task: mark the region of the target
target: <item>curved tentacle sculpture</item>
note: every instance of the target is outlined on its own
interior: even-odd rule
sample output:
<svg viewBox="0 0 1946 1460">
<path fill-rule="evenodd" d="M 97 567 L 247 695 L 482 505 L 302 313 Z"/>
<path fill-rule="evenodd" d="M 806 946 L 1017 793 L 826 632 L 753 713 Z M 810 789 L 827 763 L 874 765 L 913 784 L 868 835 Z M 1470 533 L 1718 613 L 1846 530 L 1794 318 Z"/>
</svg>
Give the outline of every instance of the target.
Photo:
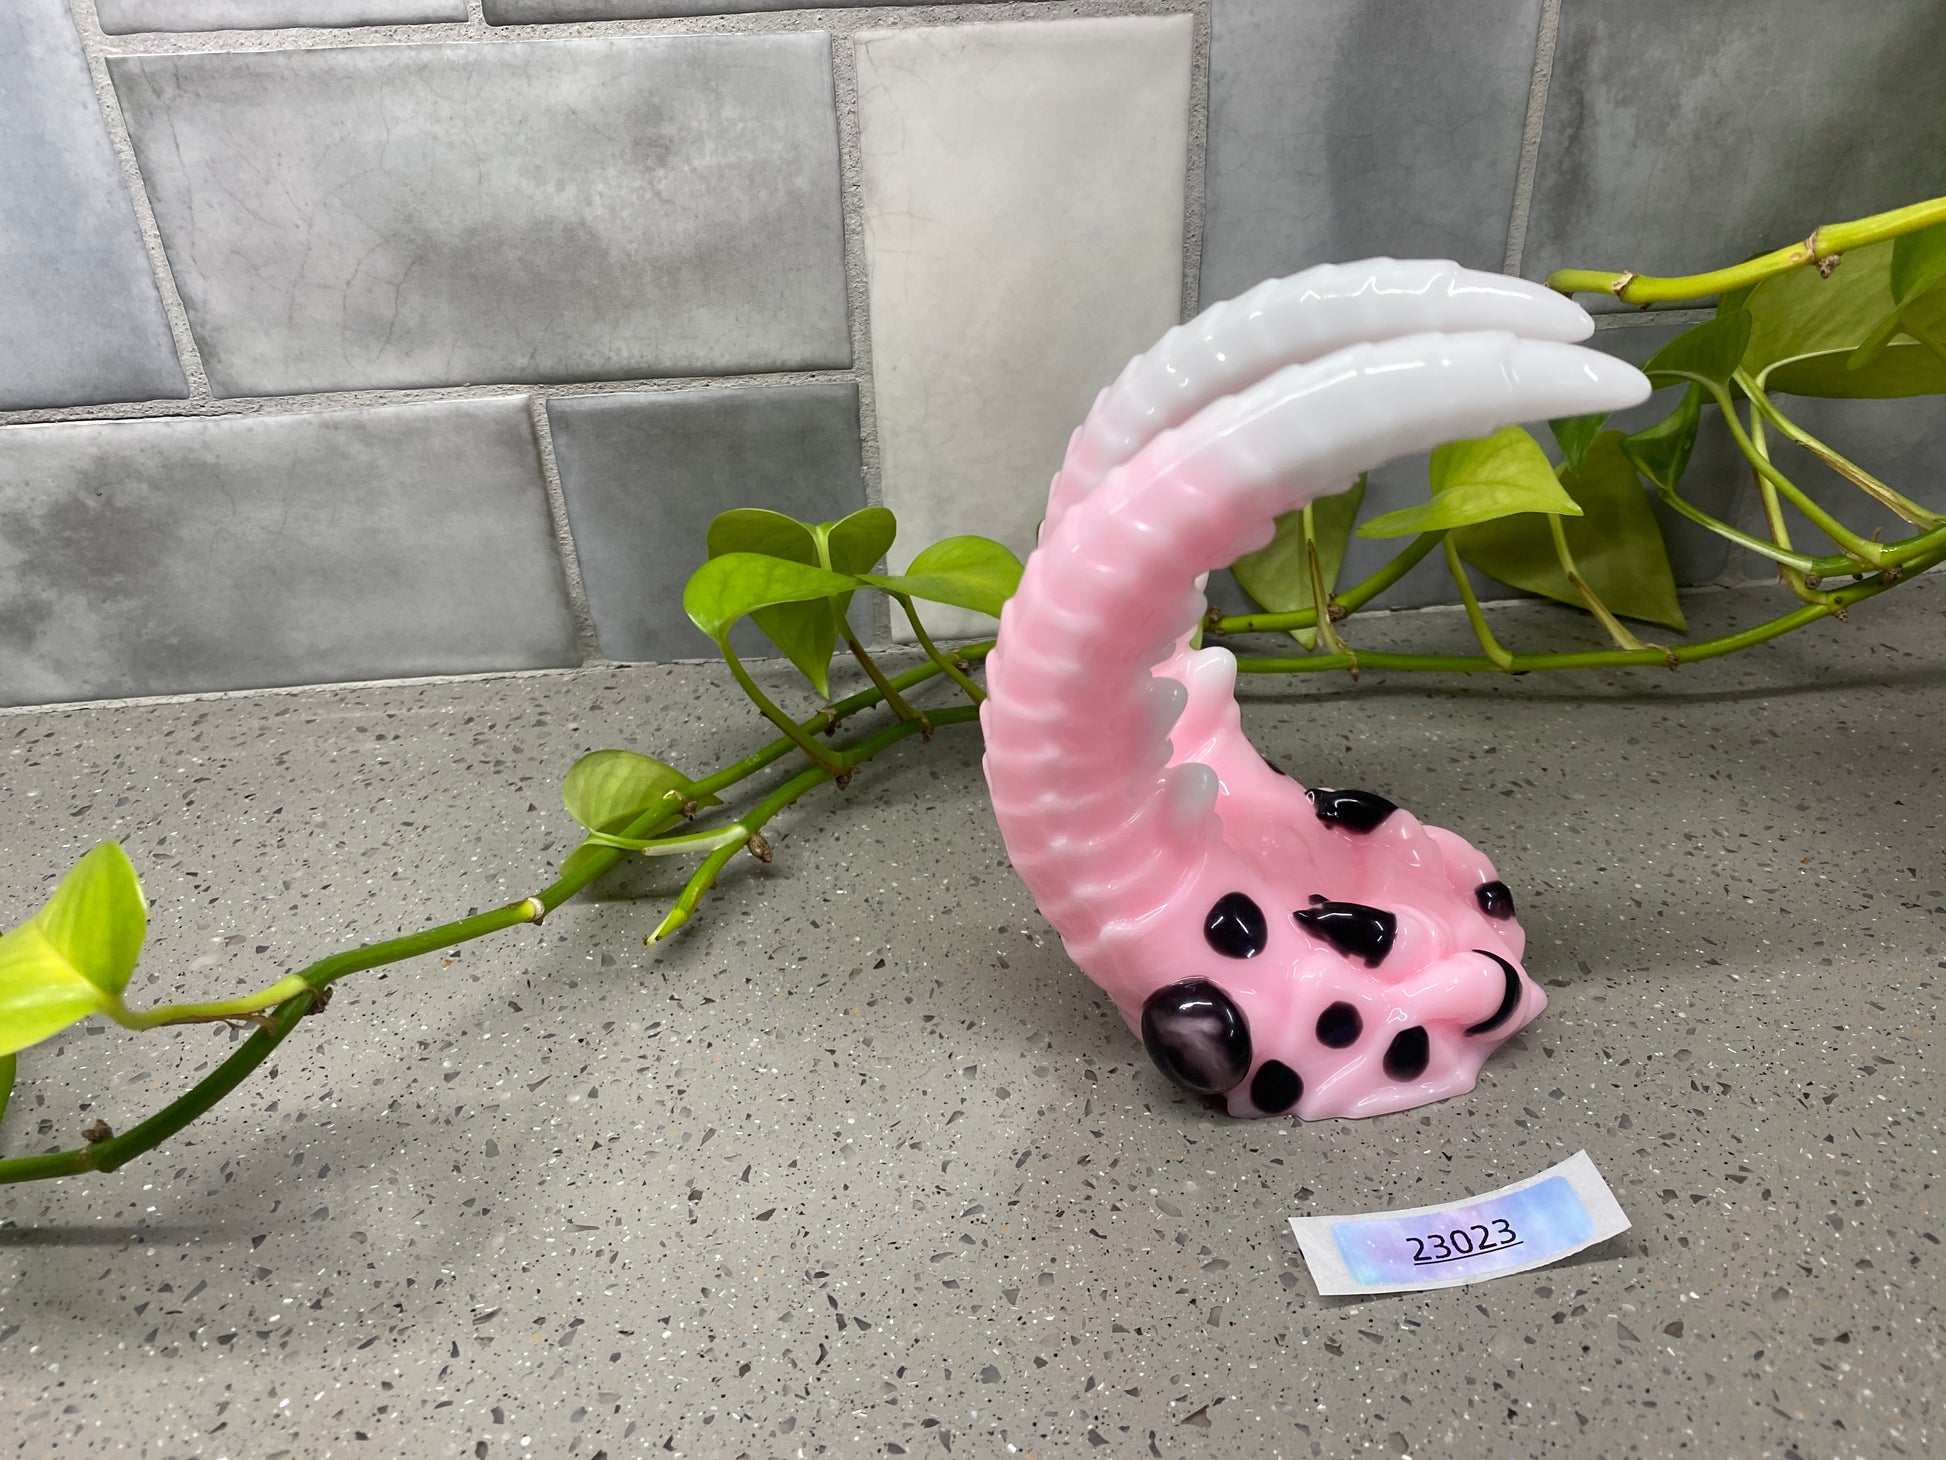
<svg viewBox="0 0 1946 1460">
<path fill-rule="evenodd" d="M 1241 1115 L 1367 1116 L 1410 1107 L 1470 1090 L 1487 1055 L 1546 1005 L 1520 964 L 1525 938 L 1491 863 L 1468 843 L 1367 791 L 1306 789 L 1265 764 L 1242 734 L 1229 652 L 1190 647 L 1205 606 L 1202 575 L 1268 543 L 1276 516 L 1347 487 L 1360 471 L 1449 440 L 1485 435 L 1507 423 L 1619 408 L 1645 399 L 1650 385 L 1632 366 L 1573 344 L 1593 329 L 1580 307 L 1538 286 L 1445 263 L 1375 260 L 1274 280 L 1173 330 L 1101 394 L 1053 482 L 1039 544 L 1003 614 L 982 714 L 987 784 L 1010 856 L 1075 962 L 1112 997 L 1166 1076 Z"/>
</svg>

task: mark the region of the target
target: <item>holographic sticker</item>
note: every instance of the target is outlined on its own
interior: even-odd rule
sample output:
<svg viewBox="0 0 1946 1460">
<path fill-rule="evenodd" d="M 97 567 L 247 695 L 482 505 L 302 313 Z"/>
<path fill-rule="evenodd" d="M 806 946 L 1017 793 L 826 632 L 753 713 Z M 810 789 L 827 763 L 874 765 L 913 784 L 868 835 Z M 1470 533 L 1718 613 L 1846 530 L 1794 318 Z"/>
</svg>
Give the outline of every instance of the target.
<svg viewBox="0 0 1946 1460">
<path fill-rule="evenodd" d="M 1321 1295 L 1406 1291 L 1463 1285 L 1541 1267 L 1625 1231 L 1631 1225 L 1585 1151 L 1538 1175 L 1489 1193 L 1444 1204 L 1395 1212 L 1291 1219 L 1291 1225 Z"/>
</svg>

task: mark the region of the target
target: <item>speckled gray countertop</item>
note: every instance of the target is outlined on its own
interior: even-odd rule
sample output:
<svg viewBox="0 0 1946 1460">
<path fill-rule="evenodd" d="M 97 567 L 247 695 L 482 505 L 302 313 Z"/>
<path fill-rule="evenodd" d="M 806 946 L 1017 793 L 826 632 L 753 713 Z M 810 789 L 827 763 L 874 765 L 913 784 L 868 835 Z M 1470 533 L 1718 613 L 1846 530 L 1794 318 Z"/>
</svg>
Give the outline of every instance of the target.
<svg viewBox="0 0 1946 1460">
<path fill-rule="evenodd" d="M 677 882 L 667 865 L 630 867 L 550 918 L 445 955 L 356 977 L 218 1112 L 122 1173 L 0 1191 L 0 1453 L 161 1457 L 799 1455 L 1422 1456 L 1920 1456 L 1941 1443 L 1938 994 L 1946 918 L 1943 588 L 1925 581 L 1753 655 L 1665 674 L 1253 687 L 1245 725 L 1300 778 L 1379 789 L 1488 848 L 1515 889 L 1552 1005 L 1459 1101 L 1363 1123 L 1229 1122 L 1165 1086 L 1104 1000 L 1069 967 L 1002 857 L 966 731 L 906 746 L 773 824 L 774 865 L 740 859 L 693 925 L 653 951 L 641 943 Z M 765 739 L 754 717 L 720 728 L 716 668 L 647 668 L 0 715 L 0 895 L 19 913 L 93 840 L 123 838 L 156 905 L 137 995 L 238 992 L 334 949 L 533 892 L 574 839 L 555 788 L 579 752 L 632 745 L 702 770 Z M 1610 1180 L 1634 1230 L 1554 1268 L 1464 1289 L 1362 1300 L 1318 1298 L 1298 1260 L 1287 1216 L 1429 1203 L 1505 1184 L 1586 1147 Z M 91 1026 L 25 1053 L 0 1152 L 67 1146 L 97 1116 L 123 1128 L 221 1057 L 233 1035 L 218 1026 L 139 1037 Z M 1360 626 L 1367 644 L 1464 632 L 1453 614 Z M 1750 619 L 1747 594 L 1694 599 L 1700 626 Z"/>
</svg>

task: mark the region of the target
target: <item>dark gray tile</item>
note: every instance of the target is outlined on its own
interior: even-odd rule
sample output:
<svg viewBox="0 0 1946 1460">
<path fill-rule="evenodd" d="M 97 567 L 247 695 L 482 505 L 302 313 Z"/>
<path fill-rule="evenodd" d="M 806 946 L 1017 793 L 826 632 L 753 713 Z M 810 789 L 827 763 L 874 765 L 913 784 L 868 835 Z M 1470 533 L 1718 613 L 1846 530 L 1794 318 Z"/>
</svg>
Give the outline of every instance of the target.
<svg viewBox="0 0 1946 1460">
<path fill-rule="evenodd" d="M 103 123 L 72 17 L 65 0 L 9 0 L 0 7 L 0 241 L 0 409 L 183 397 L 187 388 L 125 184 Z"/>
<path fill-rule="evenodd" d="M 819 33 L 570 39 L 556 41 L 118 57 L 113 66 L 167 247 L 216 391 L 228 395 L 490 381 L 559 381 L 844 366 L 849 350 L 828 36 Z"/>
<path fill-rule="evenodd" d="M 336 27 L 458 21 L 466 20 L 466 0 L 96 0 L 97 15 L 103 31 L 113 34 L 147 31 L 199 31 L 307 26 Z"/>
<path fill-rule="evenodd" d="M 0 703 L 12 704 L 563 665 L 577 662 L 574 635 L 525 401 L 498 399 L 324 413 L 33 425 L 0 429 Z"/>
<path fill-rule="evenodd" d="M 1213 16 L 1206 214 L 1201 294 L 1206 303 L 1233 296 L 1259 281 L 1317 264 L 1379 255 L 1451 257 L 1471 266 L 1498 270 L 1503 262 L 1537 36 L 1540 0 L 1475 7 L 1460 21 L 1450 7 L 1416 0 L 1216 0 Z"/>
<path fill-rule="evenodd" d="M 1561 267 L 1624 269 L 1662 275 L 1704 271 L 1804 238 L 1814 227 L 1946 193 L 1946 85 L 1946 8 L 1936 0 L 1879 0 L 1867 5 L 1832 5 L 1823 0 L 1634 0 L 1627 5 L 1564 0 L 1523 265 L 1531 278 Z M 1622 308 L 1594 296 L 1588 307 Z"/>
<path fill-rule="evenodd" d="M 706 557 L 707 527 L 716 514 L 732 507 L 764 507 L 808 521 L 833 520 L 864 506 L 856 388 L 848 383 L 754 389 L 709 389 L 554 398 L 549 403 L 551 431 L 584 584 L 603 654 L 622 660 L 666 660 L 709 655 L 713 647 L 685 616 L 681 600 L 687 578 Z M 774 649 L 746 623 L 731 640 L 740 654 L 775 654 Z M 852 622 L 862 638 L 870 638 L 866 595 L 854 599 Z"/>
<path fill-rule="evenodd" d="M 920 8 L 961 2 L 957 0 L 485 0 L 485 17 L 492 23 L 504 24 L 608 20 L 770 12 L 788 10 L 846 8 L 889 5 Z"/>
</svg>

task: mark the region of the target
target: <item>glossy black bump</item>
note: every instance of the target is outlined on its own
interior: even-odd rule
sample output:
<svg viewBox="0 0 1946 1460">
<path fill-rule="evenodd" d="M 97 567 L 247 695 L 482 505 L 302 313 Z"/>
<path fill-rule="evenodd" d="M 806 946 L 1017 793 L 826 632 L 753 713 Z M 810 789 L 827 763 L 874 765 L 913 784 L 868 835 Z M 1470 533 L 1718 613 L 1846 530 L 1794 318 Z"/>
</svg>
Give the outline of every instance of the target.
<svg viewBox="0 0 1946 1460">
<path fill-rule="evenodd" d="M 1263 1064 L 1251 1083 L 1250 1096 L 1253 1105 L 1261 1112 L 1272 1115 L 1282 1114 L 1290 1110 L 1302 1095 L 1303 1085 L 1297 1073 L 1285 1064 L 1271 1059 Z"/>
<path fill-rule="evenodd" d="M 1267 921 L 1259 905 L 1244 893 L 1232 892 L 1219 899 L 1207 914 L 1204 930 L 1206 939 L 1213 950 L 1227 957 L 1247 960 L 1260 954 L 1267 944 Z"/>
<path fill-rule="evenodd" d="M 1363 904 L 1328 901 L 1314 894 L 1311 908 L 1292 914 L 1299 923 L 1349 957 L 1362 958 L 1368 967 L 1379 967 L 1389 952 L 1397 932 L 1397 920 L 1395 914 Z"/>
<path fill-rule="evenodd" d="M 1141 1025 L 1145 1047 L 1158 1068 L 1175 1083 L 1196 1094 L 1215 1094 L 1234 1088 L 1246 1076 L 1252 1061 L 1252 1043 L 1247 1023 L 1238 1007 L 1214 983 L 1201 979 L 1181 981 L 1158 990 L 1146 1000 Z"/>
<path fill-rule="evenodd" d="M 1311 789 L 1306 794 L 1312 802 L 1318 819 L 1328 824 L 1338 825 L 1355 832 L 1369 832 L 1381 824 L 1398 809 L 1395 803 L 1375 793 L 1359 790 L 1333 790 Z"/>
<path fill-rule="evenodd" d="M 1481 884 L 1475 891 L 1476 900 L 1485 915 L 1496 920 L 1507 920 L 1516 916 L 1510 889 L 1501 880 Z"/>
<path fill-rule="evenodd" d="M 1384 1056 L 1383 1067 L 1387 1076 L 1396 1081 L 1403 1082 L 1415 1080 L 1423 1075 L 1429 1063 L 1430 1053 L 1428 1035 L 1423 1027 L 1413 1027 L 1402 1031 L 1393 1038 Z"/>
<path fill-rule="evenodd" d="M 1342 1001 L 1333 1003 L 1320 1014 L 1316 1026 L 1316 1035 L 1320 1043 L 1331 1048 L 1340 1049 L 1348 1047 L 1355 1043 L 1362 1033 L 1362 1016 L 1353 1005 Z"/>
<path fill-rule="evenodd" d="M 1486 1019 L 1466 1028 L 1465 1034 L 1476 1035 L 1491 1032 L 1507 1022 L 1518 1006 L 1522 992 L 1519 976 L 1513 965 L 1499 956 L 1485 950 L 1473 950 L 1499 966 L 1504 978 L 1504 989 L 1502 999 L 1495 1012 Z"/>
</svg>

